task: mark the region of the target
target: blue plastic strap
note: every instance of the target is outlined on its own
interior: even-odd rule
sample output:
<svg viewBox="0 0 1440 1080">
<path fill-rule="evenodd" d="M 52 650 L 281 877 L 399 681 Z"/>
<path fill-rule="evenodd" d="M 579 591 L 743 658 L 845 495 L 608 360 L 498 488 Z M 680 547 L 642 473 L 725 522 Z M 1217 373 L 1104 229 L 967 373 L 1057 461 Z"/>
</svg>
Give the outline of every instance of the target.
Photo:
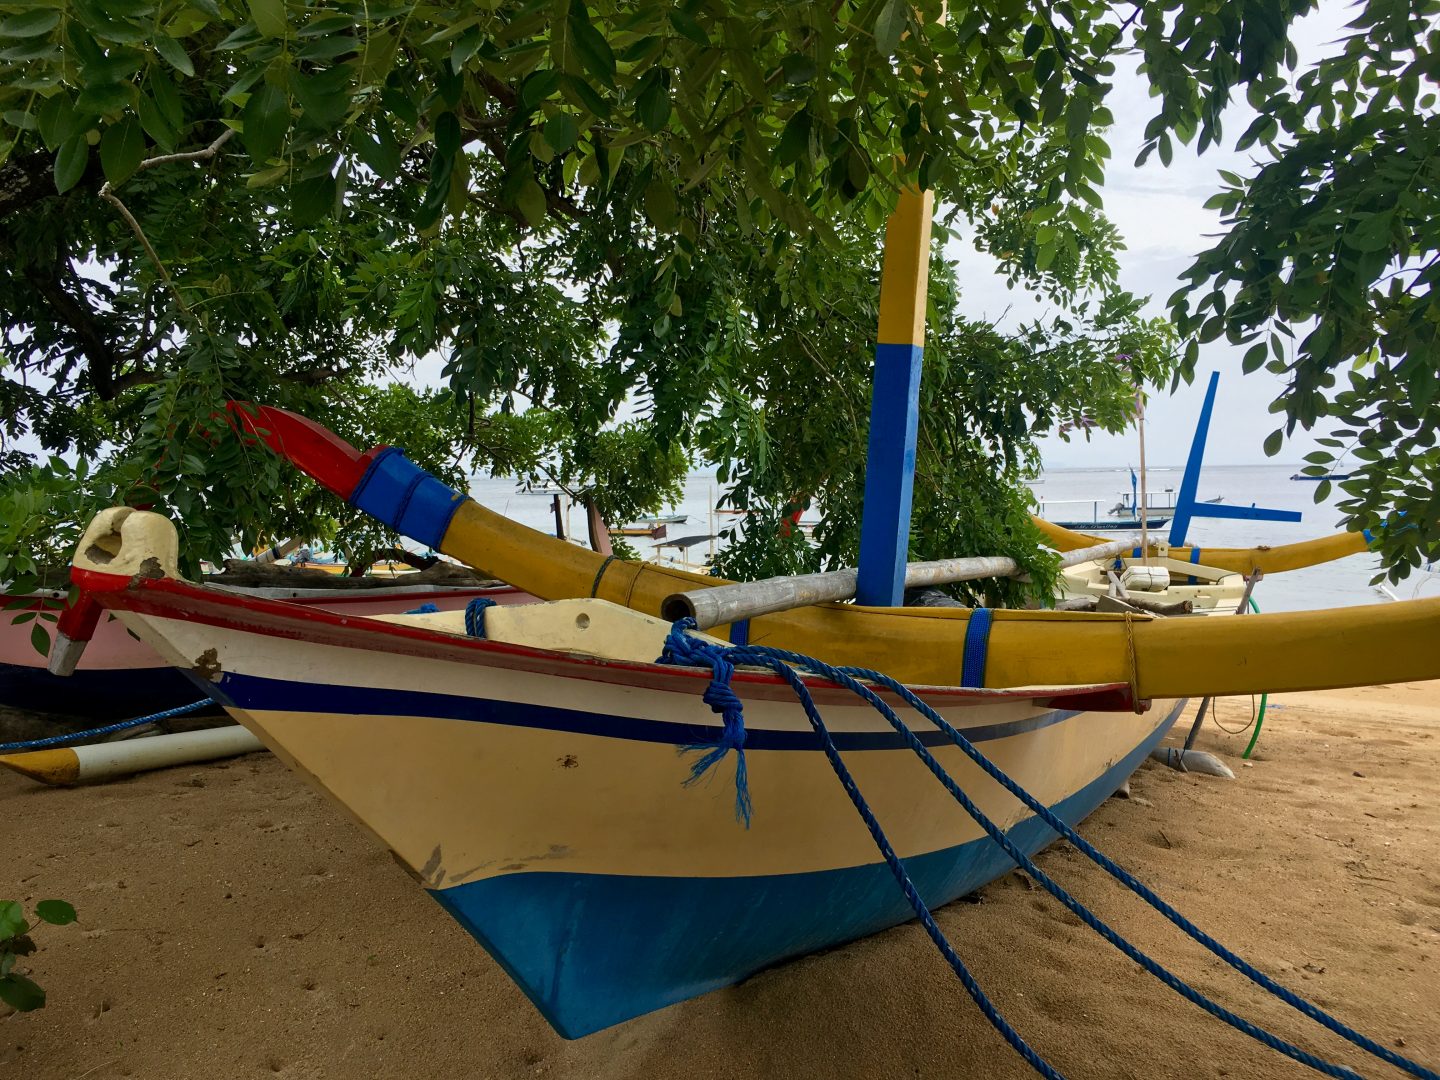
<svg viewBox="0 0 1440 1080">
<path fill-rule="evenodd" d="M 348 500 L 350 504 L 405 536 L 433 548 L 439 547 L 456 512 L 470 497 L 458 493 L 408 460 L 399 448 L 387 447 L 374 459 Z"/>
<path fill-rule="evenodd" d="M 993 617 L 993 609 L 977 607 L 973 609 L 967 624 L 963 653 L 961 685 L 967 687 L 984 687 L 988 654 L 988 643 Z"/>
<path fill-rule="evenodd" d="M 1189 561 L 1193 564 L 1198 564 L 1200 559 L 1200 549 L 1196 547 L 1191 549 L 1191 555 Z M 1191 574 L 1188 578 L 1188 584 L 1192 585 L 1197 584 L 1197 577 Z"/>
<path fill-rule="evenodd" d="M 749 619 L 744 619 L 731 624 L 730 633 L 729 637 L 732 644 L 739 646 L 749 645 Z"/>
</svg>

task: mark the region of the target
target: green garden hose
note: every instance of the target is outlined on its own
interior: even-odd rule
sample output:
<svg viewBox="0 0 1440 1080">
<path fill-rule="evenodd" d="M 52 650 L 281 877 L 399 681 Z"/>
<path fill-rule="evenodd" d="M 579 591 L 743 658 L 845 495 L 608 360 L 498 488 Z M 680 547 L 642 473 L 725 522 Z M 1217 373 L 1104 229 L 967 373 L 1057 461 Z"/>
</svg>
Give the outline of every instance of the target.
<svg viewBox="0 0 1440 1080">
<path fill-rule="evenodd" d="M 1268 700 L 1268 694 L 1261 694 L 1259 710 L 1255 723 L 1252 736 L 1242 756 L 1243 759 L 1248 760 L 1259 738 Z M 1252 595 L 1249 599 L 1250 610 L 1258 614 L 1260 610 Z"/>
</svg>

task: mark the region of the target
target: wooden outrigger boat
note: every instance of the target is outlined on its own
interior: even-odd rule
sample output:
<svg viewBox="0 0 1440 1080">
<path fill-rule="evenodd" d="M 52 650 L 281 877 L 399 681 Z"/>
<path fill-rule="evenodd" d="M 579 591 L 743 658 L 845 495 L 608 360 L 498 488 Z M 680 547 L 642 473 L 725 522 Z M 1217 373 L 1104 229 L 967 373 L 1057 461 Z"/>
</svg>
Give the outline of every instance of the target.
<svg viewBox="0 0 1440 1080">
<path fill-rule="evenodd" d="M 179 581 L 174 528 L 161 516 L 117 507 L 92 522 L 75 557 L 74 581 L 290 763 L 344 804 L 502 964 L 559 1032 L 572 1038 L 734 981 L 781 960 L 872 933 L 912 914 L 826 765 L 818 740 L 785 684 L 768 673 L 737 672 L 735 687 L 746 704 L 749 788 L 757 811 L 752 829 L 737 826 L 727 785 L 688 788 L 675 750 L 718 743 L 722 724 L 700 697 L 710 672 L 655 664 L 671 624 L 606 600 L 585 599 L 492 609 L 478 638 L 460 612 L 356 618 Z M 997 764 L 1069 823 L 1081 820 L 1120 784 L 1170 729 L 1188 694 L 1319 687 L 1440 677 L 1440 599 L 1349 610 L 1196 621 L 1061 613 L 995 612 L 988 665 L 944 655 L 954 631 L 983 621 L 961 609 L 882 610 L 829 605 L 792 612 L 788 629 L 842 663 L 854 648 L 844 631 L 853 624 L 873 645 L 930 639 L 958 675 L 943 683 L 922 678 L 938 658 L 919 656 L 903 670 L 918 692 Z M 923 768 L 875 713 L 817 679 L 812 688 L 855 775 L 889 831 L 928 905 L 942 904 L 1002 874 L 1012 863 L 921 773 Z M 1026 853 L 1040 849 L 1055 835 L 933 731 L 921 738 Z M 1062 679 L 1021 681 L 1010 673 L 1061 669 Z M 1082 680 L 1071 674 L 1115 668 L 1120 677 Z"/>
<path fill-rule="evenodd" d="M 494 955 L 560 1033 L 572 1038 L 735 981 L 784 959 L 845 942 L 911 918 L 911 911 L 832 776 L 817 738 L 786 684 L 771 674 L 738 672 L 733 683 L 745 702 L 748 785 L 756 812 L 750 829 L 737 824 L 729 784 L 683 785 L 688 770 L 675 751 L 718 740 L 722 722 L 700 698 L 710 672 L 657 665 L 670 624 L 600 599 L 488 609 L 482 638 L 468 635 L 462 612 L 356 618 L 182 582 L 175 573 L 176 532 L 162 516 L 121 508 L 100 515 L 81 540 L 75 582 L 230 711 L 294 768 L 332 794 L 385 843 L 442 905 Z M 1137 703 L 1123 679 L 1085 685 L 1043 685 L 1001 690 L 944 686 L 916 689 L 958 729 L 1065 820 L 1077 823 L 1118 787 L 1168 731 L 1184 702 Z M 813 691 L 843 752 L 930 905 L 971 892 L 1010 867 L 1007 857 L 956 809 L 894 732 L 867 705 L 816 680 Z M 1054 835 L 933 731 L 923 741 L 1025 851 L 1034 852 Z"/>
</svg>

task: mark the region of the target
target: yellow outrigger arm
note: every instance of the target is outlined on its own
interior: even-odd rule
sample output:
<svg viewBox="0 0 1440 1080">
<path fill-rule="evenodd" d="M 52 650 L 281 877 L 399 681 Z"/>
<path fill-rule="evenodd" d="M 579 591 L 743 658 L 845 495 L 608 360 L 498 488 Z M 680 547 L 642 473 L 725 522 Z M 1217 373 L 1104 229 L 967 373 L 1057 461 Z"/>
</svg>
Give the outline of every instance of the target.
<svg viewBox="0 0 1440 1080">
<path fill-rule="evenodd" d="M 1365 534 L 1347 532 L 1300 542 L 1272 547 L 1228 548 L 1173 547 L 1168 549 L 1170 558 L 1250 575 L 1257 569 L 1267 575 L 1318 565 L 1369 550 L 1369 543 Z M 1038 517 L 1032 517 L 1033 522 L 1054 548 L 1062 552 L 1093 546 L 1104 542 L 1105 538 L 1067 529 Z M 1158 546 L 1152 541 L 1149 554 L 1156 555 Z"/>
</svg>

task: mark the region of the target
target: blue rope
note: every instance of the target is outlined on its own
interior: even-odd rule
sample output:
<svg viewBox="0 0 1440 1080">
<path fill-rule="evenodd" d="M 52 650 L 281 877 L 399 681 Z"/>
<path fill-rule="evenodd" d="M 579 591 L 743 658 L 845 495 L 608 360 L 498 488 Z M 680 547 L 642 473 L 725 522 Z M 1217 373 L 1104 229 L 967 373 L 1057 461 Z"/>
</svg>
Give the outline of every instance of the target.
<svg viewBox="0 0 1440 1080">
<path fill-rule="evenodd" d="M 1254 982 L 1350 1042 L 1424 1080 L 1440 1080 L 1440 1076 L 1361 1035 L 1264 975 L 1193 925 L 1129 873 L 1109 859 L 977 751 L 968 740 L 903 685 L 878 672 L 861 668 L 835 668 L 809 657 L 765 647 L 727 649 L 702 643 L 683 632 L 694 623 L 681 619 L 667 638 L 665 655 L 708 666 L 712 656 L 723 653 L 727 664 L 753 664 L 774 670 L 790 683 L 825 746 L 831 745 L 807 689 L 789 665 L 801 666 L 857 694 L 880 712 L 960 804 L 1025 872 L 1094 930 L 1161 981 L 1204 1010 L 1268 1046 L 1327 1075 L 1354 1079 L 1358 1074 L 1302 1051 L 1207 999 L 1126 941 L 1044 874 L 977 808 L 895 713 L 874 691 L 855 680 L 858 676 L 890 690 L 933 723 L 972 760 L 1053 829 L 1191 936 Z M 1020 1036 L 1007 1032 L 1002 1017 L 980 1006 L 1013 1047 Z M 855 804 L 874 836 L 878 829 L 862 799 Z M 909 898 L 908 879 L 901 865 L 896 876 Z M 1040 1066 L 1021 1052 L 1043 1075 L 1053 1075 Z"/>
<path fill-rule="evenodd" d="M 438 606 L 432 602 L 426 602 L 413 609 L 408 610 L 403 614 L 428 614 L 437 613 L 439 610 Z"/>
<path fill-rule="evenodd" d="M 485 610 L 496 605 L 496 601 L 481 597 L 470 599 L 465 608 L 465 625 L 467 634 L 477 638 L 485 638 L 484 614 Z"/>
<path fill-rule="evenodd" d="M 718 680 L 723 666 L 726 689 L 733 669 L 730 657 L 772 669 L 790 684 L 821 741 L 823 751 L 922 926 L 979 1009 L 1013 1049 L 1047 1080 L 1065 1080 L 1064 1076 L 1037 1053 L 995 1007 L 943 934 L 845 765 L 803 681 L 793 669 L 778 659 L 772 659 L 764 646 L 730 647 L 707 644 L 683 632 L 695 626 L 693 619 L 678 620 L 668 637 L 659 662 L 712 667 Z M 740 798 L 741 769 L 737 764 L 737 804 Z"/>
<path fill-rule="evenodd" d="M 688 787 L 696 784 L 733 749 L 736 754 L 735 789 L 735 819 L 748 829 L 753 810 L 748 787 L 748 774 L 744 746 L 746 736 L 743 719 L 743 705 L 730 684 L 735 667 L 725 658 L 723 647 L 706 645 L 686 635 L 678 641 L 673 630 L 666 642 L 660 662 L 681 665 L 711 667 L 712 678 L 701 699 L 724 720 L 721 734 L 713 741 L 688 744 L 678 748 L 681 754 L 698 752 L 702 755 L 692 762 L 690 776 L 682 783 Z M 700 649 L 709 649 L 703 665 L 697 665 L 689 658 L 694 655 L 690 645 Z M 686 652 L 675 652 L 676 647 Z"/>
<path fill-rule="evenodd" d="M 91 729 L 32 740 L 20 741 L 0 744 L 0 753 L 38 749 L 83 739 L 102 736 L 193 712 L 203 707 L 216 704 L 211 698 L 204 698 L 193 703 L 129 720 Z"/>
</svg>

